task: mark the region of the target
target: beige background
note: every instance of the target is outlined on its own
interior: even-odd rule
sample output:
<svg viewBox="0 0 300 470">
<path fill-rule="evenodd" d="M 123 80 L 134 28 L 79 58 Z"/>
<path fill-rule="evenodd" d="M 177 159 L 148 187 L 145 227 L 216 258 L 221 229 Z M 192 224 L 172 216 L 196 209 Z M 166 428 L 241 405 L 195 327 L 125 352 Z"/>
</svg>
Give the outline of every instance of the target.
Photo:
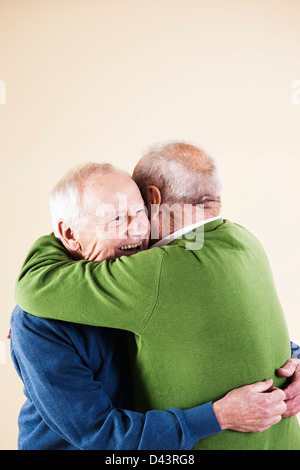
<svg viewBox="0 0 300 470">
<path fill-rule="evenodd" d="M 0 449 L 15 449 L 17 438 L 17 416 L 23 400 L 22 385 L 14 370 L 9 357 L 9 343 L 5 337 L 14 303 L 14 284 L 25 255 L 34 239 L 51 230 L 48 209 L 49 192 L 56 181 L 70 166 L 86 161 L 108 161 L 131 172 L 135 163 L 149 144 L 165 139 L 187 139 L 207 149 L 219 162 L 224 187 L 223 216 L 246 226 L 258 236 L 268 253 L 285 313 L 291 338 L 300 342 L 299 307 L 300 303 L 299 196 L 300 154 L 299 150 L 300 106 L 292 102 L 293 82 L 300 79 L 300 30 L 299 26 L 300 2 L 296 0 L 209 0 L 0 0 L 0 79 L 6 83 L 6 104 L 0 104 L 1 206 L 1 245 L 2 259 L 1 282 L 0 355 L 1 390 L 0 409 Z"/>
</svg>

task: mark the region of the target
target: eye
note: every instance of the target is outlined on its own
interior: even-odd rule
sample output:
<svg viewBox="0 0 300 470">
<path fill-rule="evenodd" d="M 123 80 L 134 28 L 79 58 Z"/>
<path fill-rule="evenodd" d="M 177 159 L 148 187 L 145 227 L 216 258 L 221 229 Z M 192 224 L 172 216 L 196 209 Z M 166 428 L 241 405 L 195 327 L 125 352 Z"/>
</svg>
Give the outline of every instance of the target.
<svg viewBox="0 0 300 470">
<path fill-rule="evenodd" d="M 142 209 L 141 207 L 138 211 L 137 209 L 137 213 L 138 215 L 145 214 L 146 213 L 146 209 L 144 206 Z"/>
<path fill-rule="evenodd" d="M 111 226 L 117 226 L 123 224 L 126 219 L 126 215 L 122 214 L 120 214 L 118 215 L 109 221 L 108 225 Z"/>
</svg>

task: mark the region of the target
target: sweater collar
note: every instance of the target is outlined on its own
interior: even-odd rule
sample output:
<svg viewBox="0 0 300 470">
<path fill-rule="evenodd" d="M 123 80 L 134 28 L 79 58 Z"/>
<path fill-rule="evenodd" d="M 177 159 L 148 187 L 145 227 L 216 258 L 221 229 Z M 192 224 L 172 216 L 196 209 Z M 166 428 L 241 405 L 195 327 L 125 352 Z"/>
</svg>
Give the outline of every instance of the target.
<svg viewBox="0 0 300 470">
<path fill-rule="evenodd" d="M 223 219 L 219 216 L 213 218 L 207 219 L 191 225 L 184 227 L 181 229 L 160 240 L 151 247 L 152 248 L 156 247 L 160 247 L 172 244 L 177 244 L 181 240 L 187 240 L 192 237 L 186 237 L 187 234 L 193 231 L 194 233 L 204 231 L 204 232 L 213 230 L 217 227 L 223 223 Z"/>
</svg>

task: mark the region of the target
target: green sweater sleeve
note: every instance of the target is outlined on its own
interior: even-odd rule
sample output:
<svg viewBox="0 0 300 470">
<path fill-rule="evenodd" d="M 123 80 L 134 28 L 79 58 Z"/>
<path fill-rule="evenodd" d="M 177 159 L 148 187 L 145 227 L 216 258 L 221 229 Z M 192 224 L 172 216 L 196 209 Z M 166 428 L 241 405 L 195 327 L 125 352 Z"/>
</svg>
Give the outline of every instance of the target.
<svg viewBox="0 0 300 470">
<path fill-rule="evenodd" d="M 33 244 L 26 258 L 17 281 L 15 291 L 15 299 L 22 309 L 36 316 L 40 317 L 90 325 L 117 328 L 126 330 L 139 334 L 147 323 L 155 305 L 158 292 L 159 278 L 163 255 L 163 251 L 159 249 L 148 250 L 129 257 L 123 256 L 115 261 L 104 261 L 100 263 L 85 260 L 73 261 L 59 240 L 52 235 L 48 235 L 40 238 Z"/>
</svg>

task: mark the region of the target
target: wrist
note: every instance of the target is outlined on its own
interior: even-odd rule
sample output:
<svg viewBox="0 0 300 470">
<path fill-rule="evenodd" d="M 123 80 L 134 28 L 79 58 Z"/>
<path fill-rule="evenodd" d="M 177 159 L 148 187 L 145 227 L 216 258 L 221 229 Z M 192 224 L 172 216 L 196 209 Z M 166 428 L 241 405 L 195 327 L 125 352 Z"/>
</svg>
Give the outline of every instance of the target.
<svg viewBox="0 0 300 470">
<path fill-rule="evenodd" d="M 221 428 L 223 430 L 228 429 L 228 427 L 229 427 L 227 423 L 226 414 L 222 400 L 222 399 L 217 401 L 212 404 L 214 412 Z"/>
</svg>

